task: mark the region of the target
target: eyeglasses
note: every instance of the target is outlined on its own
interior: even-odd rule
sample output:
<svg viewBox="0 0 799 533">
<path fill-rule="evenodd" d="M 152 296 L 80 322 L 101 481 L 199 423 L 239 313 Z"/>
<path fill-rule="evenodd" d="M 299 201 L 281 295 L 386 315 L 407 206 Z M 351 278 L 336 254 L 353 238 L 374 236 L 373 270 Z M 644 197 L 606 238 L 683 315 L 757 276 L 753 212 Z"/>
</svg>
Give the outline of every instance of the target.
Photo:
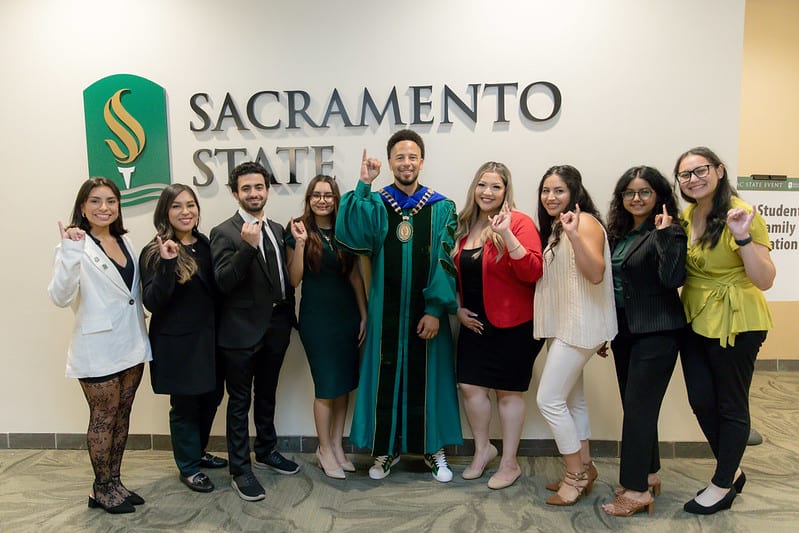
<svg viewBox="0 0 799 533">
<path fill-rule="evenodd" d="M 636 194 L 641 201 L 645 201 L 649 199 L 653 195 L 653 191 L 650 189 L 642 189 L 637 191 L 631 190 L 626 190 L 621 193 L 622 198 L 625 200 L 633 200 Z"/>
<path fill-rule="evenodd" d="M 702 165 L 690 170 L 679 172 L 676 175 L 677 179 L 682 183 L 686 183 L 690 181 L 692 175 L 701 180 L 704 180 L 708 177 L 710 168 L 713 165 L 707 164 L 706 165 Z"/>
<path fill-rule="evenodd" d="M 333 201 L 335 197 L 333 193 L 312 193 L 311 195 L 311 199 L 317 202 L 322 200 L 329 201 Z"/>
</svg>

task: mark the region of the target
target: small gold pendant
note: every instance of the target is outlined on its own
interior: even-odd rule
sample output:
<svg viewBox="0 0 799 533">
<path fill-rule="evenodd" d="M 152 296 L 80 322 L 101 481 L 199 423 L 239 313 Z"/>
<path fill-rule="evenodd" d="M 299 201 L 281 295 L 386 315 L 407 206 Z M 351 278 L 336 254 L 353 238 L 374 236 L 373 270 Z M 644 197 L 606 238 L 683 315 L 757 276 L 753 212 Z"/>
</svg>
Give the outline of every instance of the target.
<svg viewBox="0 0 799 533">
<path fill-rule="evenodd" d="M 411 224 L 408 220 L 404 220 L 400 222 L 396 229 L 396 235 L 399 241 L 403 242 L 408 242 L 412 238 L 413 234 L 413 228 Z"/>
</svg>

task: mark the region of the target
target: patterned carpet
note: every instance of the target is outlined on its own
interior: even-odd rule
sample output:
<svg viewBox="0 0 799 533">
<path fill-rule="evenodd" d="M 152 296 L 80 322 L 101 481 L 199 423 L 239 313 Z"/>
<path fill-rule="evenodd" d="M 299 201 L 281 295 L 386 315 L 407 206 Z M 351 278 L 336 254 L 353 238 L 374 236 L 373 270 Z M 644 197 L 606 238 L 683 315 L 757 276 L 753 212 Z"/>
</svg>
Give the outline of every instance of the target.
<svg viewBox="0 0 799 533">
<path fill-rule="evenodd" d="M 712 461 L 704 459 L 665 459 L 662 471 L 663 491 L 656 501 L 653 517 L 642 513 L 631 518 L 607 517 L 599 505 L 611 499 L 618 472 L 618 459 L 597 459 L 600 476 L 593 492 L 570 509 L 545 506 L 545 483 L 561 476 L 561 461 L 550 457 L 520 458 L 524 476 L 512 487 L 497 492 L 486 488 L 487 475 L 476 481 L 465 481 L 459 476 L 468 458 L 457 458 L 453 483 L 436 483 L 419 457 L 404 457 L 384 481 L 371 481 L 366 472 L 372 461 L 366 456 L 354 456 L 358 472 L 341 481 L 326 478 L 308 453 L 292 455 L 303 467 L 294 477 L 255 471 L 268 492 L 265 501 L 250 503 L 240 500 L 230 487 L 226 470 L 206 471 L 218 488 L 211 494 L 192 493 L 179 482 L 170 451 L 128 451 L 123 466 L 125 484 L 148 500 L 134 514 L 114 516 L 86 506 L 92 472 L 86 451 L 54 450 L 0 450 L 0 532 L 157 531 L 215 532 L 220 531 L 355 531 L 359 532 L 420 531 L 490 532 L 495 531 L 593 531 L 608 530 L 661 532 L 722 531 L 799 531 L 799 372 L 757 372 L 752 389 L 753 424 L 764 436 L 764 444 L 748 448 L 742 464 L 749 478 L 744 491 L 736 500 L 731 510 L 702 518 L 682 512 L 682 506 L 711 476 Z"/>
</svg>

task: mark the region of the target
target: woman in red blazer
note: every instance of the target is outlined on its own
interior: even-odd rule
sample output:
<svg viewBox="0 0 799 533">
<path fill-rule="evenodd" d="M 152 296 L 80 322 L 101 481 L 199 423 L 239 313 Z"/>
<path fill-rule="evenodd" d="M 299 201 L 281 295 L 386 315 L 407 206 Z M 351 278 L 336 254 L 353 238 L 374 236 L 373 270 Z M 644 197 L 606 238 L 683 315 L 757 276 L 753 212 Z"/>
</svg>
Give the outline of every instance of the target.
<svg viewBox="0 0 799 533">
<path fill-rule="evenodd" d="M 489 441 L 489 427 L 492 408 L 488 394 L 492 389 L 496 392 L 503 444 L 503 452 L 498 471 L 488 481 L 488 488 L 499 489 L 512 485 L 521 474 L 516 455 L 525 416 L 525 393 L 528 389 L 534 360 L 543 343 L 533 338 L 533 298 L 535 282 L 542 276 L 542 259 L 540 237 L 532 219 L 523 213 L 511 209 L 514 205 L 510 170 L 503 163 L 487 162 L 478 169 L 467 194 L 467 206 L 459 214 L 453 256 L 457 270 L 460 306 L 456 314 L 461 324 L 457 353 L 457 376 L 475 445 L 474 461 L 461 473 L 464 479 L 480 478 L 485 468 L 499 453 Z"/>
</svg>

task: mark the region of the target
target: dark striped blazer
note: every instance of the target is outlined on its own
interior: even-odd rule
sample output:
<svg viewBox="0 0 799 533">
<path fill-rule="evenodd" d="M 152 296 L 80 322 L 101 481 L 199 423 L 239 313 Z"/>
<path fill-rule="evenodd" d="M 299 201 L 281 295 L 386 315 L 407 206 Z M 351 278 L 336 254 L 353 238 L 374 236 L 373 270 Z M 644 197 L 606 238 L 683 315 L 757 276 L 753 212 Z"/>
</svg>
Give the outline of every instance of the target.
<svg viewBox="0 0 799 533">
<path fill-rule="evenodd" d="M 630 331 L 635 334 L 641 334 L 682 328 L 686 323 L 685 315 L 677 289 L 684 283 L 686 276 L 685 262 L 687 249 L 687 237 L 681 226 L 675 223 L 668 228 L 656 230 L 650 221 L 629 246 L 621 266 L 621 275 L 624 292 L 624 308 Z"/>
</svg>

